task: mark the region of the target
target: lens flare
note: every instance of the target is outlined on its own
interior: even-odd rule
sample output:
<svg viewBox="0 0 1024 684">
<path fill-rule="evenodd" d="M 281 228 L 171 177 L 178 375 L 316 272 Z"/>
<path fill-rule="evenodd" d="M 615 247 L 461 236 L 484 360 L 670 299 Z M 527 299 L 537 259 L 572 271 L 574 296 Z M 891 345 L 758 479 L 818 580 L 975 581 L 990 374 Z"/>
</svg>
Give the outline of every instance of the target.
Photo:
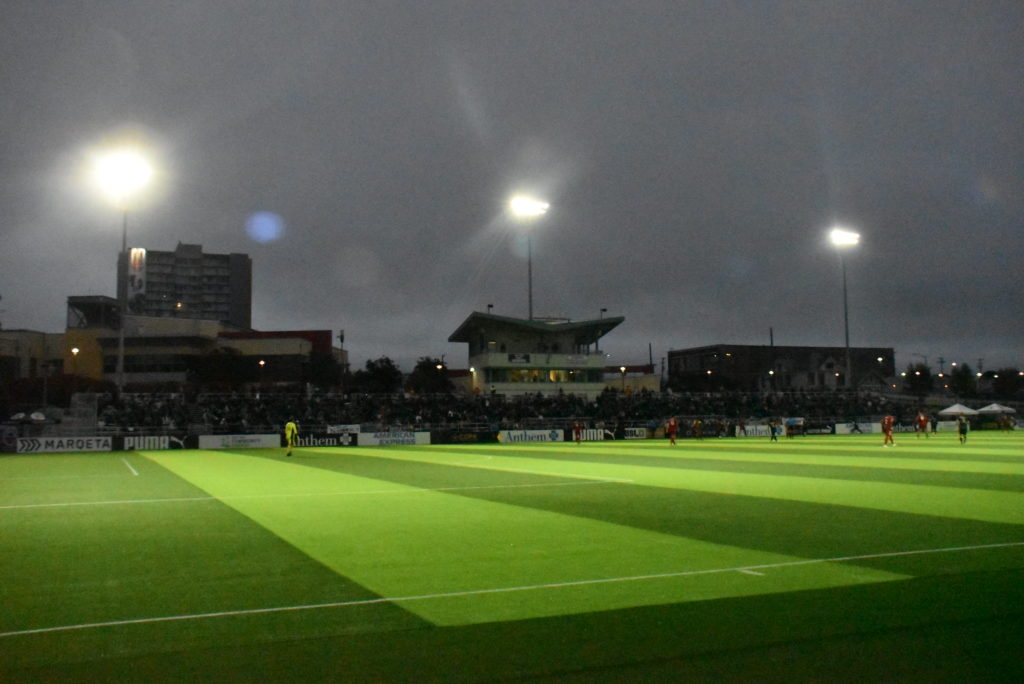
<svg viewBox="0 0 1024 684">
<path fill-rule="evenodd" d="M 245 223 L 245 230 L 249 237 L 256 242 L 263 244 L 276 241 L 283 235 L 285 228 L 284 220 L 277 214 L 270 212 L 262 211 L 254 213 L 248 217 Z"/>
</svg>

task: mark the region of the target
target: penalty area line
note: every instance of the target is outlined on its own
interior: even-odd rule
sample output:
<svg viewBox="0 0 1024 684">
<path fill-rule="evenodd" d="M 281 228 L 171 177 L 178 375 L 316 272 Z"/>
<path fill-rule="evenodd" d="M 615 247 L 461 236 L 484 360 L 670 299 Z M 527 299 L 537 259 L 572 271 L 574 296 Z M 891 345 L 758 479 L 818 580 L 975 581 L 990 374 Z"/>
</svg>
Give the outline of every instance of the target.
<svg viewBox="0 0 1024 684">
<path fill-rule="evenodd" d="M 1024 546 L 1024 541 L 992 544 L 914 550 L 811 559 L 774 563 L 607 578 L 601 578 L 540 584 L 425 594 L 286 606 L 247 609 L 97 622 L 0 632 L 0 639 L 15 637 L 113 627 L 243 616 L 307 611 L 370 605 L 444 599 L 575 587 L 602 584 L 676 578 L 736 572 L 753 575 L 764 575 L 761 570 L 817 564 L 944 553 L 953 553 Z"/>
<path fill-rule="evenodd" d="M 131 472 L 135 476 L 139 476 L 139 472 L 124 458 L 122 456 L 121 460 L 124 464 Z"/>
</svg>

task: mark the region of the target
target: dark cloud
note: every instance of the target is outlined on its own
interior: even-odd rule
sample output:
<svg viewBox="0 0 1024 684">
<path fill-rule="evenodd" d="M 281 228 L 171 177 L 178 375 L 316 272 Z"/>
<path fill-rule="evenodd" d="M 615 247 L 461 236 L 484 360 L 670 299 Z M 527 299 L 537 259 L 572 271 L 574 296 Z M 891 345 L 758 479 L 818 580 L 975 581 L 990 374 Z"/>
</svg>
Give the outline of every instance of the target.
<svg viewBox="0 0 1024 684">
<path fill-rule="evenodd" d="M 551 212 L 532 227 L 535 313 L 586 319 L 604 308 L 627 319 L 603 345 L 618 360 L 635 363 L 673 348 L 714 343 L 767 343 L 770 328 L 779 344 L 841 344 L 843 330 L 839 261 L 824 232 L 836 220 L 862 232 L 863 244 L 847 256 L 852 344 L 895 346 L 905 363 L 915 355 L 1021 365 L 1024 300 L 1020 280 L 1024 242 L 1024 40 L 1024 7 L 1016 2 L 714 2 L 215 2 L 40 3 L 14 0 L 0 6 L 0 113 L 1 290 L 4 326 L 61 330 L 67 294 L 113 294 L 113 266 L 120 239 L 117 214 L 84 191 L 76 174 L 84 149 L 127 124 L 143 128 L 160 149 L 165 182 L 162 197 L 130 215 L 131 242 L 159 250 L 192 241 L 213 252 L 248 252 L 254 259 L 254 325 L 262 329 L 343 328 L 356 364 L 385 353 L 407 365 L 421 354 L 465 358 L 446 338 L 472 309 L 526 315 L 526 265 L 522 231 L 503 215 L 505 200 L 517 188 L 536 192 L 552 202 Z M 247 226 L 258 211 L 281 217 L 278 239 L 255 239 Z"/>
</svg>

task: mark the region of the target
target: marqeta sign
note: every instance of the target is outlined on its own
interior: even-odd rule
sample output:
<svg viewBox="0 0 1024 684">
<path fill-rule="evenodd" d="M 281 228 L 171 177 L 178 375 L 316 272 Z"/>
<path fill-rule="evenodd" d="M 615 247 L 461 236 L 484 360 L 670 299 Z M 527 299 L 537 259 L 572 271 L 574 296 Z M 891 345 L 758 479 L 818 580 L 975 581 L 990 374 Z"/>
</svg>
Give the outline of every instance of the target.
<svg viewBox="0 0 1024 684">
<path fill-rule="evenodd" d="M 112 450 L 112 437 L 40 437 L 36 438 L 18 438 L 17 453 L 43 453 L 89 451 L 95 452 Z"/>
</svg>

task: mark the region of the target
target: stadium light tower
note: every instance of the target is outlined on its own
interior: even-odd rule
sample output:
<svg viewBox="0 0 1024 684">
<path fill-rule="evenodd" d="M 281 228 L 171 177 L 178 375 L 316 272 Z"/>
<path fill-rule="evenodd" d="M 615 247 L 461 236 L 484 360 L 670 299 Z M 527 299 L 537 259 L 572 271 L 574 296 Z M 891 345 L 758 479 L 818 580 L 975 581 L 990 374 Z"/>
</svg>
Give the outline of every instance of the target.
<svg viewBox="0 0 1024 684">
<path fill-rule="evenodd" d="M 549 210 L 550 206 L 547 202 L 523 195 L 516 195 L 509 202 L 509 208 L 513 216 L 522 224 L 527 224 L 538 217 L 543 216 Z M 526 231 L 528 251 L 528 319 L 533 320 L 532 258 L 532 241 L 530 231 Z"/>
<path fill-rule="evenodd" d="M 128 267 L 127 252 L 127 236 L 129 203 L 150 185 L 154 175 L 154 168 L 140 148 L 129 145 L 123 145 L 106 150 L 94 156 L 92 168 L 92 177 L 95 184 L 108 201 L 122 213 L 122 242 L 119 263 L 124 263 L 126 276 Z M 127 314 L 127 282 L 118 282 L 118 307 L 119 311 L 118 338 L 118 348 L 116 370 L 116 383 L 119 395 L 124 389 L 124 339 L 125 321 Z"/>
<path fill-rule="evenodd" d="M 859 244 L 860 238 L 859 233 L 836 227 L 830 231 L 830 240 L 836 248 L 840 258 L 843 288 L 843 304 L 845 339 L 845 351 L 846 383 L 847 387 L 852 387 L 852 368 L 849 335 L 847 284 L 845 261 L 842 255 L 845 249 Z"/>
</svg>

